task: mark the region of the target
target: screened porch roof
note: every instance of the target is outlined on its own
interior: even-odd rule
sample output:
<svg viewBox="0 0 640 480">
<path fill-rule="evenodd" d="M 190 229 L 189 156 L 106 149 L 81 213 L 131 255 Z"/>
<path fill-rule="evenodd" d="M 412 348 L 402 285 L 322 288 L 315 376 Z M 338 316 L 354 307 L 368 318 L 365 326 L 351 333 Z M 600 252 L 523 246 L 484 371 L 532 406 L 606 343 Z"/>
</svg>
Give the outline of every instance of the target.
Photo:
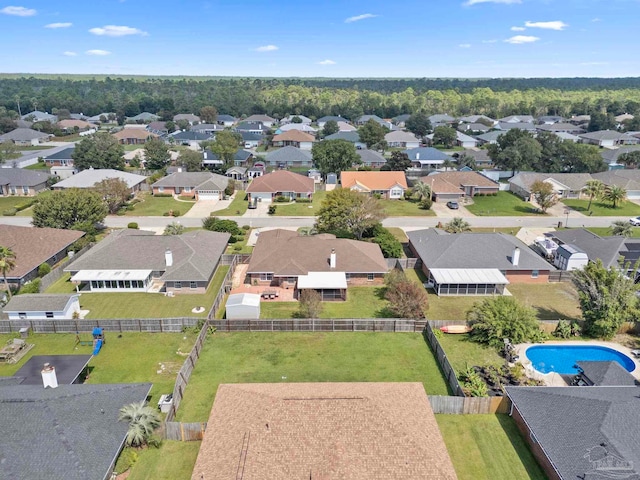
<svg viewBox="0 0 640 480">
<path fill-rule="evenodd" d="M 103 281 L 137 280 L 146 280 L 151 274 L 153 270 L 81 270 L 71 277 L 71 282 Z"/>
<path fill-rule="evenodd" d="M 505 285 L 510 283 L 506 277 L 497 269 L 441 269 L 436 268 L 428 270 L 437 284 L 486 284 Z"/>
<path fill-rule="evenodd" d="M 345 272 L 310 272 L 306 275 L 302 275 L 298 276 L 297 289 L 347 289 L 347 283 Z"/>
</svg>

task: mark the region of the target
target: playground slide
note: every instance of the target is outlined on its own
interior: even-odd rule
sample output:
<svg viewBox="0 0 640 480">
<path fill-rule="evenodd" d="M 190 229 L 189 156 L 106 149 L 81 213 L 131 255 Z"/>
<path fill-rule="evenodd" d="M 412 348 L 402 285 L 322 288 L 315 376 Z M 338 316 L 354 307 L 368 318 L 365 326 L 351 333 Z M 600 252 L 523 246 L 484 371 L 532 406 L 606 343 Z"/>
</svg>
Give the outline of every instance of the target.
<svg viewBox="0 0 640 480">
<path fill-rule="evenodd" d="M 98 354 L 99 353 L 103 343 L 103 340 L 101 339 L 97 339 L 95 342 L 93 353 L 94 356 Z"/>
</svg>

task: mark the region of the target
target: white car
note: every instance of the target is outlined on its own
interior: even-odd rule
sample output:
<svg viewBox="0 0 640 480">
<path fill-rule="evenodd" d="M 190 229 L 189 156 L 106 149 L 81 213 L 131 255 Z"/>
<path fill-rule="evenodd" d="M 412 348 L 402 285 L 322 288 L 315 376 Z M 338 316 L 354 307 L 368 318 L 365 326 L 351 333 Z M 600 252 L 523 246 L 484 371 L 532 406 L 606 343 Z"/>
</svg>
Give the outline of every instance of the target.
<svg viewBox="0 0 640 480">
<path fill-rule="evenodd" d="M 629 222 L 634 226 L 640 226 L 640 217 L 633 217 L 629 219 Z"/>
</svg>

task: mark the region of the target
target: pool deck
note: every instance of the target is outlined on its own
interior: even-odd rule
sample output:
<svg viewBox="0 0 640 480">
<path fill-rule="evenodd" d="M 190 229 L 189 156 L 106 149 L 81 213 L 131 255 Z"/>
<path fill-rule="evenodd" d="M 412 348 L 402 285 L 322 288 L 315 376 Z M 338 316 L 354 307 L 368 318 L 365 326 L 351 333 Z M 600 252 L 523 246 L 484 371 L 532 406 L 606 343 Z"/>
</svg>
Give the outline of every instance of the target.
<svg viewBox="0 0 640 480">
<path fill-rule="evenodd" d="M 578 341 L 550 341 L 535 344 L 529 343 L 515 344 L 515 348 L 521 362 L 525 368 L 526 375 L 530 378 L 542 381 L 548 386 L 568 386 L 560 374 L 553 372 L 544 374 L 534 369 L 532 363 L 526 355 L 526 350 L 532 346 L 549 345 L 572 346 L 585 346 L 585 345 L 606 347 L 624 354 L 633 361 L 636 367 L 630 374 L 640 381 L 640 361 L 631 354 L 632 349 L 613 342 L 595 340 L 591 341 L 587 340 L 582 340 Z"/>
</svg>

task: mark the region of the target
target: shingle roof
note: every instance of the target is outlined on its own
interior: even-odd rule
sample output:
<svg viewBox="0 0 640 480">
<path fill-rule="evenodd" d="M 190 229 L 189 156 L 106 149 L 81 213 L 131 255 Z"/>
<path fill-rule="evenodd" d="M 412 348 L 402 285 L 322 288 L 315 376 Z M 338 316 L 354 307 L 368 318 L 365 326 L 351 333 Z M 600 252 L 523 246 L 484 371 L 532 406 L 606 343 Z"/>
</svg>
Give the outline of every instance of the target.
<svg viewBox="0 0 640 480">
<path fill-rule="evenodd" d="M 602 260 L 605 267 L 618 266 L 619 253 L 625 242 L 625 237 L 618 236 L 606 237 L 601 237 L 583 228 L 574 229 L 560 230 L 553 232 L 553 237 L 559 240 L 563 243 L 567 243 L 577 247 L 586 253 L 590 261 Z"/>
<path fill-rule="evenodd" d="M 616 140 L 635 141 L 639 140 L 634 137 L 622 132 L 607 130 L 597 131 L 580 134 L 579 137 L 585 139 L 589 139 L 601 141 L 604 140 Z"/>
<path fill-rule="evenodd" d="M 628 190 L 640 190 L 640 170 L 630 169 L 619 169 L 591 174 L 591 176 L 595 179 L 601 180 L 606 185 L 616 185 Z"/>
<path fill-rule="evenodd" d="M 309 163 L 312 159 L 312 153 L 307 150 L 300 150 L 299 148 L 291 146 L 287 146 L 280 149 L 269 152 L 265 157 L 268 162 L 273 164 L 282 163 L 289 163 L 298 162 Z"/>
<path fill-rule="evenodd" d="M 388 142 L 419 142 L 419 139 L 412 133 L 399 130 L 397 131 L 393 131 L 386 134 L 384 138 Z"/>
<path fill-rule="evenodd" d="M 499 119 L 500 122 L 523 123 L 532 123 L 534 120 L 533 116 L 529 115 L 511 115 Z"/>
<path fill-rule="evenodd" d="M 273 118 L 267 115 L 260 114 L 256 114 L 248 117 L 244 119 L 244 122 L 276 122 L 276 119 Z"/>
<path fill-rule="evenodd" d="M 343 188 L 351 188 L 359 186 L 370 191 L 379 190 L 388 190 L 394 186 L 399 185 L 405 189 L 408 188 L 404 171 L 343 171 L 341 174 L 341 183 Z"/>
<path fill-rule="evenodd" d="M 296 117 L 297 117 L 304 123 L 310 124 L 312 121 L 311 119 L 303 115 L 289 115 L 289 116 L 282 119 L 281 122 L 292 122 L 292 120 Z"/>
<path fill-rule="evenodd" d="M 158 135 L 143 128 L 123 128 L 123 129 L 111 135 L 119 140 L 131 139 L 146 140 L 149 138 L 154 138 L 158 137 Z"/>
<path fill-rule="evenodd" d="M 183 131 L 171 135 L 175 140 L 182 141 L 204 141 L 209 140 L 213 137 L 211 134 L 193 130 Z"/>
<path fill-rule="evenodd" d="M 640 150 L 640 145 L 631 145 L 627 146 L 622 146 L 616 149 L 601 149 L 600 153 L 606 163 L 611 164 L 617 163 L 619 156 L 625 153 L 628 153 L 633 151 Z"/>
<path fill-rule="evenodd" d="M 447 123 L 455 121 L 455 118 L 447 114 L 437 114 L 429 116 L 429 119 L 432 124 L 437 123 Z"/>
<path fill-rule="evenodd" d="M 0 409 L 3 413 L 0 417 L 0 462 L 2 466 L 0 477 L 6 479 L 28 479 L 45 478 L 53 480 L 104 480 L 123 444 L 129 426 L 124 422 L 118 422 L 119 409 L 128 404 L 145 400 L 151 388 L 151 384 L 120 384 L 98 385 L 84 384 L 80 385 L 61 385 L 54 389 L 45 389 L 40 385 L 3 385 L 0 389 Z"/>
<path fill-rule="evenodd" d="M 301 236 L 296 232 L 278 229 L 261 233 L 251 258 L 248 269 L 249 273 L 271 272 L 276 275 L 300 275 L 312 272 L 321 272 L 336 271 L 350 273 L 386 273 L 389 269 L 378 244 L 347 239 L 337 239 L 334 235 L 326 234 L 310 236 Z M 331 270 L 328 259 L 332 250 L 336 252 L 336 268 Z"/>
<path fill-rule="evenodd" d="M 498 138 L 505 133 L 504 131 L 494 130 L 477 136 L 476 138 L 485 142 L 493 142 L 497 141 Z"/>
<path fill-rule="evenodd" d="M 525 190 L 530 191 L 531 185 L 536 181 L 544 181 L 553 180 L 569 188 L 573 191 L 579 191 L 583 189 L 588 181 L 593 179 L 591 174 L 585 173 L 548 173 L 522 172 L 517 174 L 509 180 L 509 183 L 516 185 Z"/>
<path fill-rule="evenodd" d="M 145 121 L 155 121 L 159 120 L 160 116 L 147 112 L 143 112 L 139 114 L 132 117 L 127 117 L 128 120 L 132 120 L 136 121 L 140 120 Z"/>
<path fill-rule="evenodd" d="M 189 113 L 187 114 L 178 114 L 174 115 L 173 120 L 175 122 L 182 120 L 185 120 L 189 122 L 200 122 L 200 117 L 194 114 Z M 219 120 L 221 116 L 218 116 Z"/>
<path fill-rule="evenodd" d="M 278 384 L 224 384 L 219 386 L 191 479 L 218 480 L 236 478 L 269 480 L 292 479 L 406 480 L 411 479 L 434 480 L 453 480 L 457 477 L 422 384 L 418 383 L 282 383 Z"/>
<path fill-rule="evenodd" d="M 264 132 L 269 129 L 263 123 L 259 122 L 251 122 L 243 121 L 236 125 L 235 130 L 240 131 L 258 130 Z"/>
<path fill-rule="evenodd" d="M 224 130 L 224 126 L 217 124 L 212 124 L 202 123 L 200 124 L 193 125 L 190 127 L 190 131 L 200 132 L 201 131 L 220 131 Z"/>
<path fill-rule="evenodd" d="M 499 184 L 478 172 L 472 171 L 467 172 L 443 172 L 420 178 L 421 181 L 432 186 L 433 193 L 464 193 L 464 186 L 469 186 L 493 188 L 499 188 Z"/>
<path fill-rule="evenodd" d="M 527 131 L 535 131 L 536 127 L 533 123 L 525 122 L 499 122 L 495 128 L 505 131 L 513 129 L 519 129 Z"/>
<path fill-rule="evenodd" d="M 314 180 L 306 176 L 284 170 L 279 170 L 253 179 L 246 191 L 249 193 L 273 193 L 282 192 L 307 193 L 313 193 L 315 190 Z"/>
<path fill-rule="evenodd" d="M 352 143 L 360 143 L 360 137 L 358 132 L 354 130 L 355 131 L 340 131 L 333 134 L 329 135 L 324 138 L 326 140 L 344 140 L 348 141 Z"/>
<path fill-rule="evenodd" d="M 71 298 L 78 295 L 73 294 L 24 294 L 12 296 L 11 300 L 7 303 L 3 309 L 4 312 L 32 312 L 51 311 L 58 312 L 63 311 Z"/>
<path fill-rule="evenodd" d="M 298 130 L 304 132 L 308 132 L 313 135 L 317 133 L 317 129 L 313 128 L 309 124 L 297 123 L 289 123 L 279 127 L 278 130 L 280 132 L 284 132 L 292 130 Z"/>
<path fill-rule="evenodd" d="M 48 155 L 43 156 L 47 160 L 72 160 L 72 155 L 75 150 L 75 146 L 71 146 L 55 153 Z"/>
<path fill-rule="evenodd" d="M 21 116 L 21 120 L 25 120 L 33 117 L 35 121 L 48 121 L 55 122 L 58 117 L 49 113 L 36 110 Z"/>
<path fill-rule="evenodd" d="M 225 176 L 208 172 L 176 172 L 162 178 L 153 184 L 152 187 L 178 187 L 182 188 L 187 187 L 196 188 L 205 183 L 205 182 L 215 184 L 217 190 L 224 190 L 227 186 L 229 182 L 229 178 Z"/>
<path fill-rule="evenodd" d="M 360 157 L 364 165 L 379 164 L 383 164 L 387 161 L 382 154 L 377 151 L 366 149 L 360 149 L 355 151 Z"/>
<path fill-rule="evenodd" d="M 52 135 L 45 133 L 41 132 L 28 128 L 17 128 L 9 132 L 0 136 L 0 142 L 11 141 L 22 141 L 20 142 L 30 141 L 36 139 L 47 138 Z"/>
<path fill-rule="evenodd" d="M 259 141 L 263 139 L 264 138 L 260 135 L 252 132 L 238 132 L 242 137 L 243 141 Z"/>
<path fill-rule="evenodd" d="M 487 132 L 489 131 L 491 127 L 489 127 L 483 124 L 479 123 L 463 123 L 458 126 L 458 130 L 462 132 L 471 131 L 476 131 Z"/>
<path fill-rule="evenodd" d="M 486 149 L 466 149 L 457 153 L 461 154 L 459 155 L 465 154 L 474 158 L 477 164 L 489 164 L 493 163 L 492 159 L 490 158 Z"/>
<path fill-rule="evenodd" d="M 542 449 L 560 476 L 565 479 L 588 478 L 637 478 L 640 472 L 640 414 L 638 416 L 640 387 L 506 387 L 506 391 Z"/>
<path fill-rule="evenodd" d="M 47 172 L 41 172 L 18 168 L 0 168 L 0 185 L 26 186 L 33 187 L 46 183 L 51 175 Z M 15 203 L 19 203 L 17 199 Z"/>
<path fill-rule="evenodd" d="M 111 169 L 88 169 L 82 171 L 55 184 L 52 188 L 91 188 L 97 183 L 106 179 L 117 178 L 126 182 L 130 189 L 141 183 L 145 182 L 147 177 L 122 171 Z"/>
<path fill-rule="evenodd" d="M 472 115 L 468 116 L 465 116 L 458 119 L 460 122 L 473 124 L 478 123 L 479 123 L 479 120 L 484 119 L 493 122 L 495 122 L 495 120 L 491 118 L 484 115 Z"/>
<path fill-rule="evenodd" d="M 149 270 L 165 272 L 160 279 L 164 281 L 208 281 L 213 273 L 227 245 L 230 235 L 226 233 L 211 232 L 202 230 L 189 232 L 174 236 L 154 235 L 150 232 L 122 230 L 111 234 L 82 256 L 66 267 L 64 271 L 73 272 L 84 270 Z M 165 253 L 169 249 L 173 256 L 173 266 L 167 267 L 165 261 Z"/>
<path fill-rule="evenodd" d="M 217 117 L 217 121 L 226 122 L 234 122 L 237 120 L 236 117 L 230 116 L 232 115 L 223 114 L 219 114 Z"/>
<path fill-rule="evenodd" d="M 555 270 L 555 268 L 538 255 L 525 244 L 514 236 L 501 233 L 467 233 L 449 234 L 441 230 L 432 228 L 407 233 L 410 242 L 427 268 L 480 269 L 491 268 L 510 271 L 525 270 L 540 270 L 544 271 Z M 518 266 L 514 266 L 511 260 L 515 247 L 520 248 L 520 258 Z"/>
<path fill-rule="evenodd" d="M 302 142 L 315 142 L 315 137 L 311 135 L 301 131 L 297 130 L 290 130 L 283 133 L 276 135 L 274 135 L 272 141 L 275 142 L 285 141 Z"/>
<path fill-rule="evenodd" d="M 639 384 L 634 377 L 616 361 L 578 361 L 576 363 L 585 376 L 596 386 L 635 386 Z"/>
<path fill-rule="evenodd" d="M 46 228 L 39 228 L 5 225 L 0 225 L 0 245 L 10 247 L 16 255 L 16 267 L 7 274 L 8 279 L 20 278 L 37 268 L 43 263 L 66 248 L 84 235 L 81 231 Z"/>
<path fill-rule="evenodd" d="M 338 122 L 349 122 L 349 120 L 343 117 L 337 116 L 323 116 L 316 121 L 319 123 L 325 123 L 332 120 Z"/>
<path fill-rule="evenodd" d="M 371 120 L 373 120 L 378 123 L 386 123 L 382 118 L 376 115 L 370 115 L 366 114 L 368 115 L 363 115 L 359 117 L 356 121 L 358 123 L 365 123 Z"/>
<path fill-rule="evenodd" d="M 418 147 L 420 148 L 408 149 L 402 152 L 407 154 L 410 160 L 414 161 L 439 160 L 451 160 L 450 156 L 439 150 L 432 147 Z"/>
</svg>

